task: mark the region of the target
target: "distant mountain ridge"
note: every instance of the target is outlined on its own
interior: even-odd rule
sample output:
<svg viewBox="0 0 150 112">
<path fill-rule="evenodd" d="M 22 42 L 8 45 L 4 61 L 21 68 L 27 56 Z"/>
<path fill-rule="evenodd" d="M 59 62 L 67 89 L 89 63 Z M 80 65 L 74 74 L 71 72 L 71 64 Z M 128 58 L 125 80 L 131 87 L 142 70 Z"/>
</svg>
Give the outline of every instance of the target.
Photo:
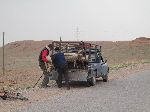
<svg viewBox="0 0 150 112">
<path fill-rule="evenodd" d="M 150 41 L 150 38 L 144 37 L 140 37 L 138 38 L 137 38 L 133 41 Z"/>
</svg>

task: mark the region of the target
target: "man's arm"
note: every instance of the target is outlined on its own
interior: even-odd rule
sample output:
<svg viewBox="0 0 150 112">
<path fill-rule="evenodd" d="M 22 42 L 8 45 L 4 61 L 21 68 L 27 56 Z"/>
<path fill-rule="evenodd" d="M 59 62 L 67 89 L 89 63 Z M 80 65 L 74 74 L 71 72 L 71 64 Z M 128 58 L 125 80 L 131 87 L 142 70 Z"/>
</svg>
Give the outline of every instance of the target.
<svg viewBox="0 0 150 112">
<path fill-rule="evenodd" d="M 52 56 L 51 54 L 52 63 L 54 66 L 56 71 L 57 68 L 55 56 L 57 54 L 53 54 Z"/>
</svg>

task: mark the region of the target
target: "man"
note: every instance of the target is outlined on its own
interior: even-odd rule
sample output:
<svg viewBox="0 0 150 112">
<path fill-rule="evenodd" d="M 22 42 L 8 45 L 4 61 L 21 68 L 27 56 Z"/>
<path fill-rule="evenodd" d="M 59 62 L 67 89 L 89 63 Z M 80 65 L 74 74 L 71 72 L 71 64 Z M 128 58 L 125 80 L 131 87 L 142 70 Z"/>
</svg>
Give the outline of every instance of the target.
<svg viewBox="0 0 150 112">
<path fill-rule="evenodd" d="M 59 47 L 56 47 L 55 50 L 55 52 L 53 56 L 53 63 L 55 67 L 56 71 L 57 69 L 58 74 L 58 78 L 57 83 L 59 88 L 63 87 L 62 86 L 62 75 L 64 75 L 65 80 L 67 87 L 68 90 L 70 90 L 69 80 L 68 73 L 68 69 L 67 62 L 65 58 L 64 53 L 61 53 Z"/>
<path fill-rule="evenodd" d="M 43 49 L 40 54 L 39 57 L 39 65 L 43 72 L 44 76 L 43 83 L 42 81 L 41 87 L 45 88 L 49 86 L 47 85 L 49 82 L 50 71 L 49 68 L 49 63 L 51 63 L 52 62 L 49 54 L 50 54 L 50 52 L 52 49 L 53 48 L 51 44 L 50 44 L 44 48 Z"/>
</svg>

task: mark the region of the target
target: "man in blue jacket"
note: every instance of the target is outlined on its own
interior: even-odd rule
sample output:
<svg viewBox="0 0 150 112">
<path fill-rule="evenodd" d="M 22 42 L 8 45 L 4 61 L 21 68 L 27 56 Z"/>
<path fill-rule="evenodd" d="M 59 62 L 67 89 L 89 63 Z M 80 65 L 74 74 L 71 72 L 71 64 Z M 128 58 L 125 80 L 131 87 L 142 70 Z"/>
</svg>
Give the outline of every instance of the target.
<svg viewBox="0 0 150 112">
<path fill-rule="evenodd" d="M 64 53 L 61 53 L 59 47 L 56 47 L 55 50 L 55 52 L 53 56 L 53 64 L 54 64 L 56 71 L 57 69 L 58 74 L 58 78 L 57 83 L 59 88 L 63 87 L 62 86 L 62 75 L 64 75 L 65 80 L 67 87 L 68 90 L 70 90 L 69 80 L 68 73 L 68 67 L 67 62 L 65 58 Z"/>
</svg>

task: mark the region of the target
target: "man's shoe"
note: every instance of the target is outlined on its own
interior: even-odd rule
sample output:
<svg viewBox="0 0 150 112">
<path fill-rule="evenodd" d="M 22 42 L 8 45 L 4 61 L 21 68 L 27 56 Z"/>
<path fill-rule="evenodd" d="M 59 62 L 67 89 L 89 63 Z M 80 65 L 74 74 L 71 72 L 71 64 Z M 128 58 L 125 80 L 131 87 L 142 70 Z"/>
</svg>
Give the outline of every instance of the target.
<svg viewBox="0 0 150 112">
<path fill-rule="evenodd" d="M 41 88 L 45 88 L 50 87 L 49 85 L 41 85 Z"/>
<path fill-rule="evenodd" d="M 46 87 L 51 87 L 48 85 L 46 85 Z"/>
<path fill-rule="evenodd" d="M 58 88 L 61 88 L 62 86 L 63 85 L 58 85 Z"/>
<path fill-rule="evenodd" d="M 67 90 L 70 90 L 70 86 L 69 87 L 68 85 Z"/>
</svg>

